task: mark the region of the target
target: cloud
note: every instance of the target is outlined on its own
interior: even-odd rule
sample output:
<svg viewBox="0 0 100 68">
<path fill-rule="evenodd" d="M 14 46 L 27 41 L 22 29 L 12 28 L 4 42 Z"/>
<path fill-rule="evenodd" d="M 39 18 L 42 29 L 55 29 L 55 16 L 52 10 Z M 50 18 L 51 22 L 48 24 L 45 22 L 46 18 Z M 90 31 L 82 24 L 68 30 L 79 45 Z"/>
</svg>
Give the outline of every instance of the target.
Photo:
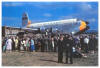
<svg viewBox="0 0 100 68">
<path fill-rule="evenodd" d="M 49 8 L 53 9 L 58 8 L 67 7 L 70 8 L 68 7 L 72 8 L 76 8 L 75 7 L 85 10 L 93 8 L 92 7 L 91 3 L 90 5 L 89 2 L 37 2 L 33 4 L 29 3 L 32 5 L 39 8 Z"/>
<path fill-rule="evenodd" d="M 58 19 L 60 20 L 65 19 L 70 19 L 75 18 L 71 15 L 67 15 L 69 16 L 62 16 Z"/>
<path fill-rule="evenodd" d="M 12 5 L 12 7 L 17 6 L 25 6 L 25 5 L 29 6 L 33 7 L 31 6 L 44 9 L 48 8 L 55 9 L 64 7 L 68 7 L 72 8 L 76 7 L 82 9 L 83 10 L 87 10 L 92 9 L 92 5 L 91 5 L 87 2 L 3 2 L 2 5 L 7 7 L 11 7 Z"/>
<path fill-rule="evenodd" d="M 74 2 L 70 4 L 67 3 L 69 2 L 40 2 L 38 3 L 34 3 L 34 5 L 32 6 L 34 6 L 41 9 L 48 9 L 48 8 L 52 9 L 56 9 L 64 7 L 68 7 L 77 6 L 73 4 Z"/>
<path fill-rule="evenodd" d="M 21 18 L 13 17 L 2 17 L 3 20 L 17 20 Z"/>
<path fill-rule="evenodd" d="M 40 18 L 37 20 L 38 19 L 33 19 L 31 20 L 33 24 L 34 23 L 46 22 L 50 20 L 47 18 Z"/>
<path fill-rule="evenodd" d="M 91 10 L 92 9 L 92 5 L 87 3 L 82 3 L 81 5 L 80 3 L 80 8 L 84 11 Z"/>
<path fill-rule="evenodd" d="M 91 19 L 87 19 L 87 21 L 92 22 L 94 22 L 95 24 L 96 20 L 95 18 L 89 18 Z"/>
<path fill-rule="evenodd" d="M 98 6 L 94 4 L 91 4 L 87 2 L 86 3 L 82 3 L 78 9 L 80 9 L 80 13 L 78 14 L 82 14 L 80 15 L 88 17 L 91 16 L 89 17 L 93 16 L 98 15 Z"/>
<path fill-rule="evenodd" d="M 96 3 L 96 5 L 94 4 L 94 2 L 93 3 L 92 2 L 90 3 L 90 2 L 70 2 L 70 3 L 66 2 L 64 3 L 64 2 L 59 2 L 60 3 L 56 2 L 54 3 L 54 2 L 51 2 L 51 3 L 38 3 L 38 4 L 35 4 L 36 7 L 38 7 L 38 8 L 43 8 L 44 9 L 45 8 L 46 9 L 50 8 L 52 11 L 53 9 L 59 9 L 59 8 L 63 8 L 64 9 L 64 7 L 69 7 L 67 8 L 70 11 L 70 8 L 71 8 L 71 10 L 75 10 L 73 11 L 74 13 L 73 14 L 70 14 L 66 16 L 61 16 L 59 19 L 70 19 L 70 18 L 78 18 L 78 19 L 86 20 L 91 22 L 95 22 L 96 21 L 96 17 L 98 17 L 98 8 L 97 8 L 98 6 L 97 6 L 97 2 L 95 2 Z M 51 17 L 52 15 L 49 14 L 47 13 L 47 14 L 44 14 L 44 16 Z M 66 8 L 65 8 L 66 9 Z M 75 11 L 75 12 L 74 11 Z"/>
<path fill-rule="evenodd" d="M 49 13 L 45 13 L 44 16 L 46 17 L 50 17 L 53 16 Z"/>
<path fill-rule="evenodd" d="M 6 7 L 10 7 L 21 6 L 25 4 L 21 2 L 3 2 L 2 5 Z"/>
<path fill-rule="evenodd" d="M 21 26 L 22 22 L 21 24 L 21 19 L 17 17 L 2 17 L 2 25 L 5 26 L 14 26 L 12 27 L 16 26 L 14 27 L 18 26 L 17 27 Z"/>
</svg>

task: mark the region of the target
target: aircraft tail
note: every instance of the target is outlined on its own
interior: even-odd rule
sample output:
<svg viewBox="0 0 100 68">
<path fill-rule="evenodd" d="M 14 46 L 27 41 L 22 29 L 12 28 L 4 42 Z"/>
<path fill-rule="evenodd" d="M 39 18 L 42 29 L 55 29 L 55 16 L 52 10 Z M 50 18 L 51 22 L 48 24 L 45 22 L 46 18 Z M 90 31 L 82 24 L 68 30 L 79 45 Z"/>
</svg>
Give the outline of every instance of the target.
<svg viewBox="0 0 100 68">
<path fill-rule="evenodd" d="M 28 17 L 28 15 L 25 11 L 25 13 L 23 13 L 22 18 L 22 27 L 30 27 L 28 26 L 32 23 L 31 22 Z"/>
</svg>

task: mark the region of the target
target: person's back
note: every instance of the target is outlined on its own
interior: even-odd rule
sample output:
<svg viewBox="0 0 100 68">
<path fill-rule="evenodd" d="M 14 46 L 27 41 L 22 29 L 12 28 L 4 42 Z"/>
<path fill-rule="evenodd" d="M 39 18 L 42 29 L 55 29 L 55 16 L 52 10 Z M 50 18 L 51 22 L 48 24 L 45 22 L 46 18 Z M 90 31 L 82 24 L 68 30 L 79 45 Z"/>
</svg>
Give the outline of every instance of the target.
<svg viewBox="0 0 100 68">
<path fill-rule="evenodd" d="M 11 39 L 8 39 L 8 44 L 11 45 L 12 41 Z"/>
<path fill-rule="evenodd" d="M 20 51 L 21 41 L 21 39 L 18 39 L 18 51 Z"/>
<path fill-rule="evenodd" d="M 7 50 L 10 50 L 11 52 L 12 48 L 12 40 L 9 38 L 7 41 Z"/>
<path fill-rule="evenodd" d="M 64 41 L 64 50 L 67 51 L 69 50 L 69 45 L 70 41 L 67 36 L 66 38 L 65 36 Z"/>
<path fill-rule="evenodd" d="M 34 41 L 35 40 L 31 39 L 31 45 L 34 45 Z"/>
<path fill-rule="evenodd" d="M 49 40 L 50 39 L 46 36 L 44 39 L 45 41 L 45 51 L 50 51 Z"/>
<path fill-rule="evenodd" d="M 64 47 L 64 42 L 63 37 L 60 37 L 60 40 L 58 40 L 58 63 L 62 63 L 63 61 L 62 62 L 63 58 L 63 49 L 64 51 L 63 47 L 64 49 L 63 45 Z"/>
<path fill-rule="evenodd" d="M 14 37 L 12 40 L 12 51 L 16 50 L 15 49 L 15 46 Z"/>
<path fill-rule="evenodd" d="M 24 39 L 22 42 L 23 42 L 24 47 L 26 47 L 26 43 Z"/>
<path fill-rule="evenodd" d="M 18 49 L 18 39 L 16 37 L 15 42 L 15 48 Z"/>
<path fill-rule="evenodd" d="M 20 49 L 21 51 L 24 50 L 24 45 L 23 40 L 22 38 L 21 43 Z"/>
<path fill-rule="evenodd" d="M 80 39 L 81 50 L 84 50 L 84 40 L 83 35 Z"/>
<path fill-rule="evenodd" d="M 83 44 L 84 42 L 84 38 L 82 36 L 80 39 L 80 43 Z"/>
<path fill-rule="evenodd" d="M 48 45 L 48 41 L 49 41 L 48 37 L 45 37 L 45 44 Z"/>
<path fill-rule="evenodd" d="M 30 51 L 33 52 L 31 51 L 35 50 L 34 41 L 32 38 L 30 41 Z"/>
<path fill-rule="evenodd" d="M 74 43 L 73 42 L 73 38 L 70 36 L 69 36 L 66 41 L 65 46 L 64 44 L 65 48 L 66 58 L 66 65 L 68 62 L 68 58 L 70 58 L 70 64 L 73 64 L 73 58 L 72 60 L 73 55 L 71 54 L 73 54 L 72 50 L 73 52 L 72 47 Z"/>
<path fill-rule="evenodd" d="M 44 48 L 45 44 L 44 38 L 42 38 L 41 41 L 41 52 L 44 52 Z"/>
<path fill-rule="evenodd" d="M 29 40 L 27 38 L 26 42 L 26 46 L 29 47 Z"/>
<path fill-rule="evenodd" d="M 63 41 L 59 40 L 58 41 L 58 45 L 57 43 L 58 47 L 58 51 L 61 51 L 62 53 L 64 46 L 64 41 L 62 40 Z"/>
<path fill-rule="evenodd" d="M 88 53 L 89 47 L 88 42 L 89 44 L 89 38 L 87 38 L 87 35 L 84 39 L 84 50 L 87 54 Z"/>
<path fill-rule="evenodd" d="M 84 43 L 87 44 L 89 43 L 89 39 L 87 37 L 84 39 Z"/>
</svg>

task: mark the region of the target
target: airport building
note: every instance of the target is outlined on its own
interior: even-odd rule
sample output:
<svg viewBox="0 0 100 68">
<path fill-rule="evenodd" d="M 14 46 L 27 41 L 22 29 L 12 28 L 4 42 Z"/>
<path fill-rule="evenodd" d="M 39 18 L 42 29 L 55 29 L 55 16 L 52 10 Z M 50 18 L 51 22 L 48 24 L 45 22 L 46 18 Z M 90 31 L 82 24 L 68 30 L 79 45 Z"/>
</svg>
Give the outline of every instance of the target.
<svg viewBox="0 0 100 68">
<path fill-rule="evenodd" d="M 24 32 L 24 30 L 20 28 L 12 27 L 2 26 L 2 37 L 4 37 L 15 36 L 20 32 Z"/>
<path fill-rule="evenodd" d="M 27 29 L 23 28 L 11 27 L 6 26 L 2 26 L 2 37 L 6 37 L 15 36 L 33 36 L 33 34 L 36 34 L 40 32 L 37 30 Z"/>
</svg>

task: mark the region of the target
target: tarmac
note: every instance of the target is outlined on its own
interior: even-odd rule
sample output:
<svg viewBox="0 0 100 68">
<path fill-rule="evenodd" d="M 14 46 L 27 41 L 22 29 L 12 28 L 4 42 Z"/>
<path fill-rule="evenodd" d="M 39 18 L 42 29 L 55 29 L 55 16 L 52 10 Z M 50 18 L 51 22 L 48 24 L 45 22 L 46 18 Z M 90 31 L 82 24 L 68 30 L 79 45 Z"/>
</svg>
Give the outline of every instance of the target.
<svg viewBox="0 0 100 68">
<path fill-rule="evenodd" d="M 89 54 L 91 53 L 87 54 L 87 58 L 82 58 L 84 57 L 80 58 L 73 58 L 73 64 L 65 64 L 65 57 L 63 57 L 63 63 L 59 63 L 57 62 L 58 60 L 58 54 L 53 52 L 5 52 L 7 53 L 2 53 L 2 66 L 98 66 L 98 52 L 93 53 L 95 54 Z"/>
</svg>

